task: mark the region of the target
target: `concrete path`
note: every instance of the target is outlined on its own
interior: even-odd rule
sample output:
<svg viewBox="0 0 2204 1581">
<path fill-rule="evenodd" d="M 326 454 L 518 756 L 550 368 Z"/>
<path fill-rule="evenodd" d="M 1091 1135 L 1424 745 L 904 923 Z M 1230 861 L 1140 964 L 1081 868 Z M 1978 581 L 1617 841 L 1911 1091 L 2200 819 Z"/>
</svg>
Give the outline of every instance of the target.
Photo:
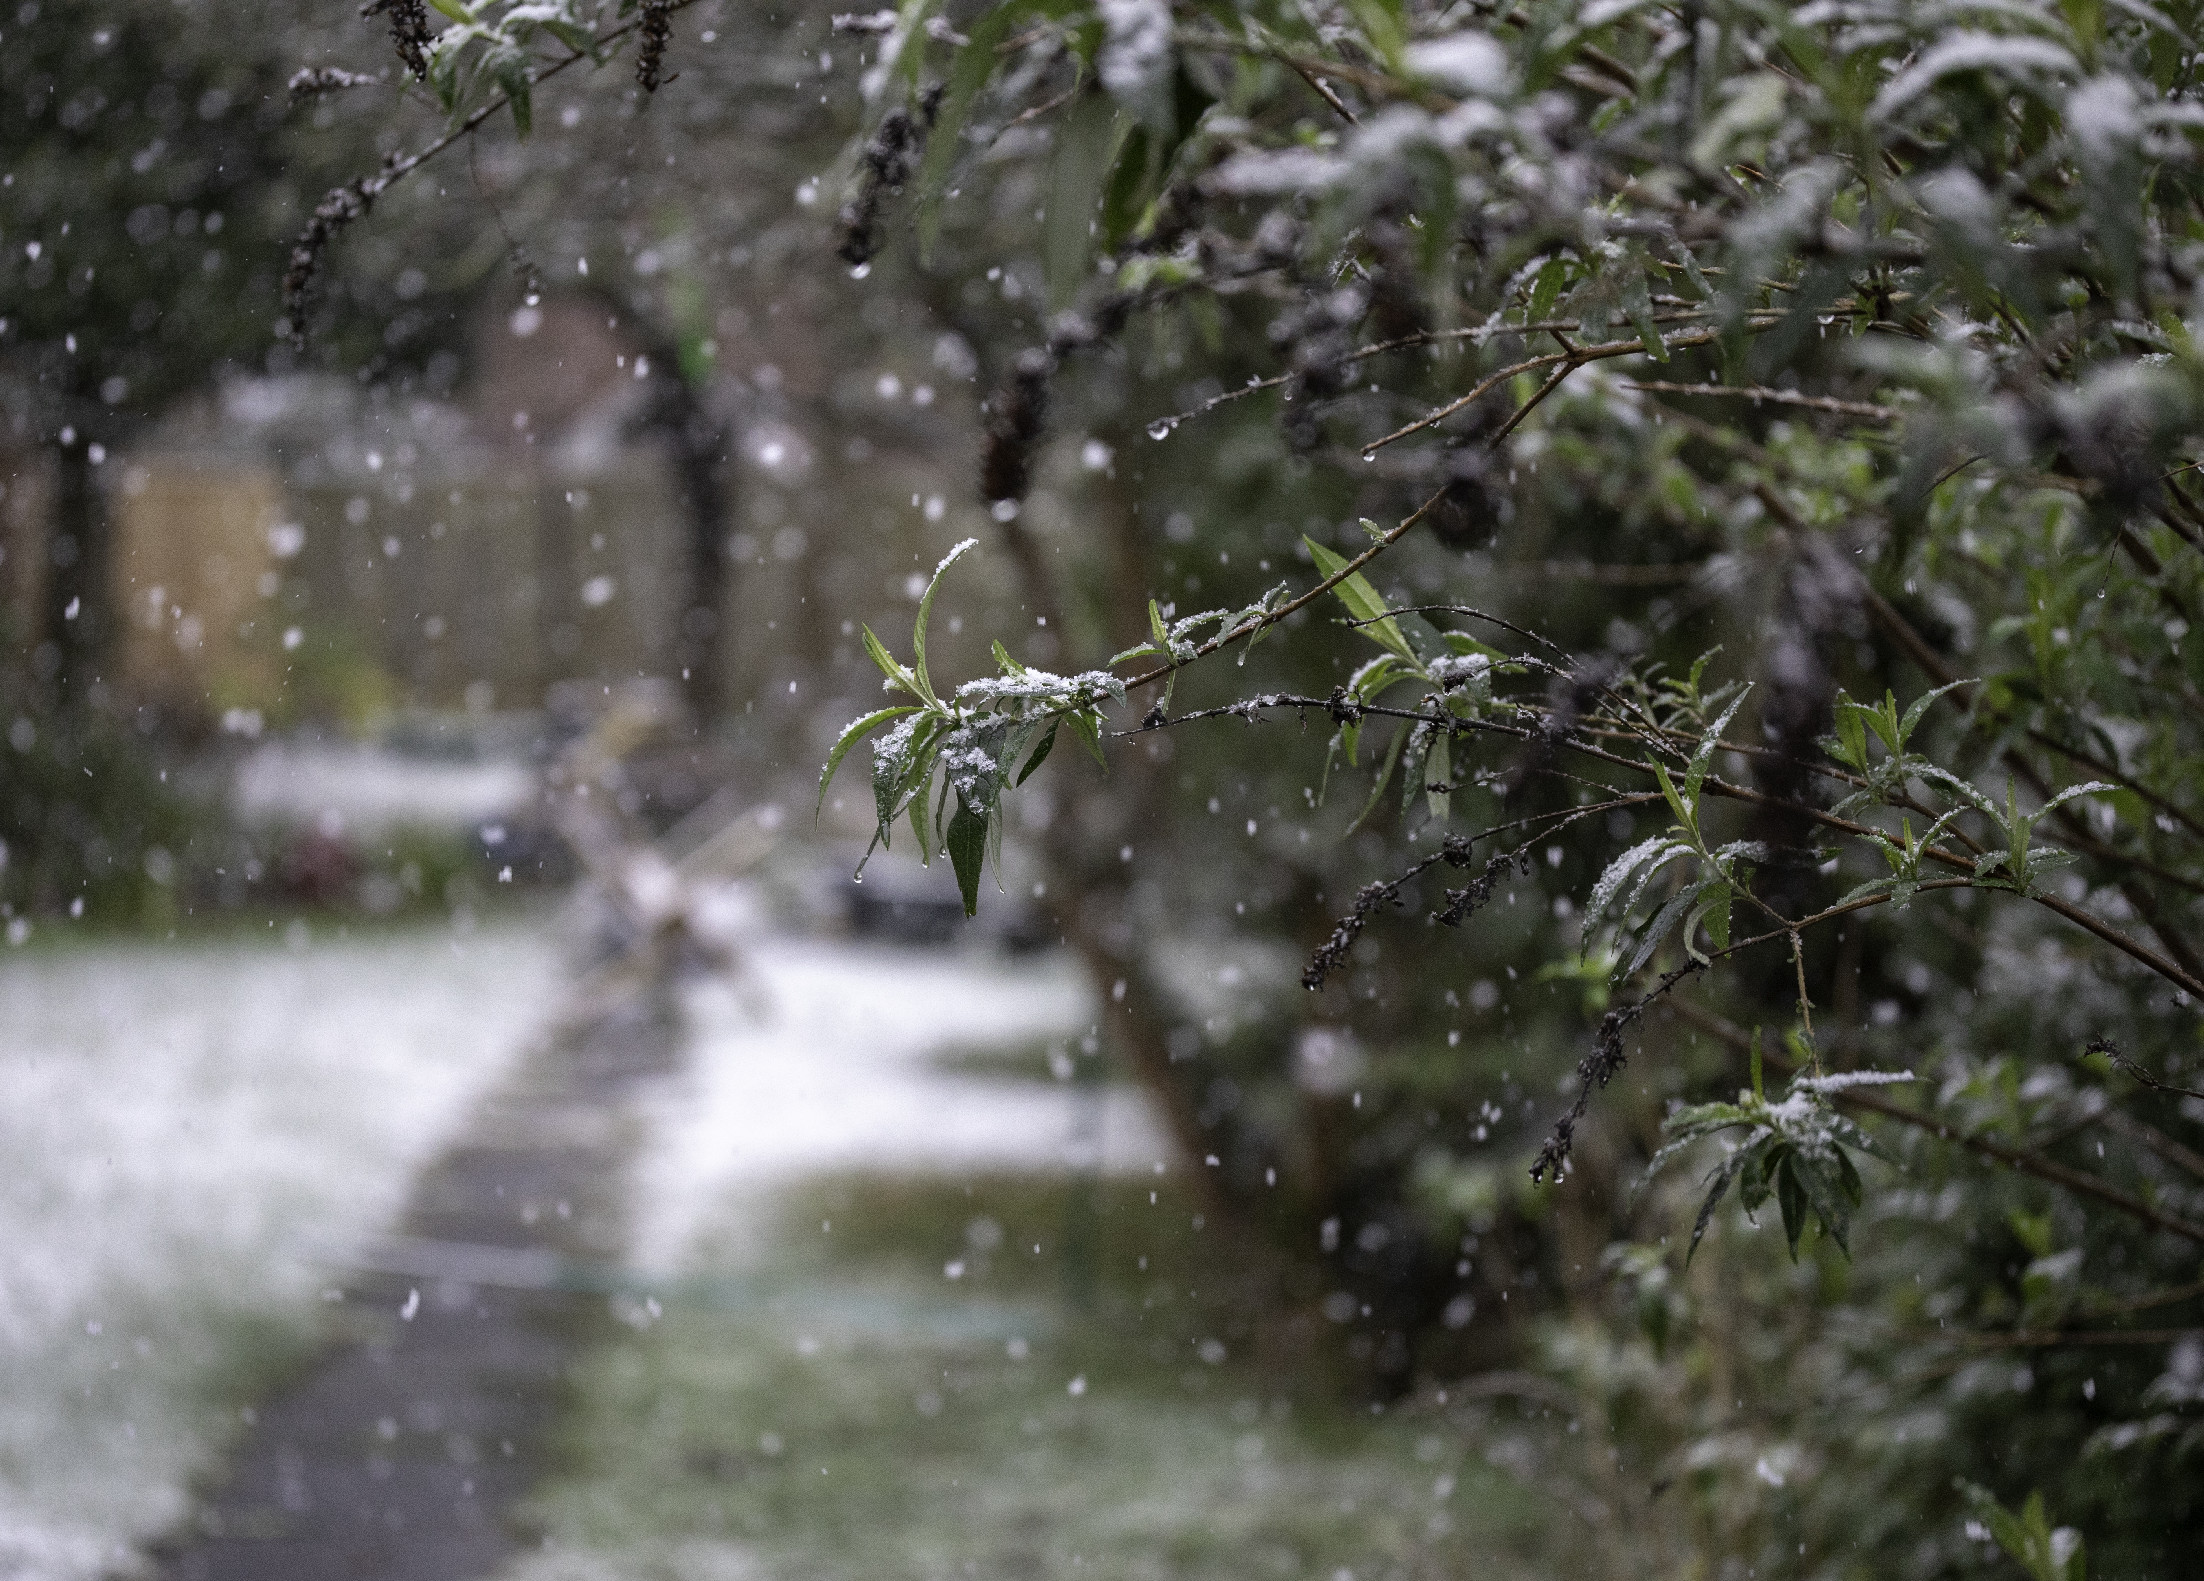
<svg viewBox="0 0 2204 1581">
<path fill-rule="evenodd" d="M 610 1267 L 626 1242 L 623 1178 L 639 1132 L 634 1100 L 677 1067 L 680 1043 L 673 1027 L 630 1006 L 547 1043 L 482 1110 L 466 1135 L 420 1177 L 400 1234 L 380 1244 L 336 1288 L 358 1334 L 262 1408 L 225 1485 L 204 1505 L 197 1530 L 155 1557 L 167 1581 L 461 1581 L 493 1572 L 517 1542 L 502 1516 L 539 1475 L 570 1360 L 612 1320 L 603 1291 L 576 1288 L 573 1270 Z"/>
<path fill-rule="evenodd" d="M 1132 1091 L 962 1075 L 934 1063 L 943 1049 L 1048 1043 L 1060 1075 L 1090 1036 L 1091 1000 L 1071 963 L 795 939 L 757 947 L 741 980 L 708 979 L 686 993 L 684 1027 L 631 1005 L 548 1042 L 483 1107 L 464 1136 L 420 1177 L 399 1233 L 380 1242 L 337 1286 L 357 1334 L 260 1410 L 254 1427 L 190 1535 L 157 1556 L 163 1581 L 481 1581 L 528 1541 L 506 1514 L 542 1475 L 571 1364 L 623 1316 L 647 1322 L 650 1288 L 676 1289 L 698 1273 L 739 1277 L 752 1250 L 729 1242 L 765 1230 L 776 1192 L 820 1170 L 1155 1172 L 1168 1152 L 1161 1130 Z"/>
</svg>

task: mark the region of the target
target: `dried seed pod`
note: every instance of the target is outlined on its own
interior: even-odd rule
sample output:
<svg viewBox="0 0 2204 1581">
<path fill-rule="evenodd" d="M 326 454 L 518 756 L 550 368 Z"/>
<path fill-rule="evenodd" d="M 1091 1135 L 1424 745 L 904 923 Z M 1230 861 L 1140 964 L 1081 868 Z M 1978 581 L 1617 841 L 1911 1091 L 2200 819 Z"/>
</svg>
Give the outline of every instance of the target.
<svg viewBox="0 0 2204 1581">
<path fill-rule="evenodd" d="M 638 31 L 639 43 L 636 64 L 636 80 L 646 93 L 652 92 L 665 81 L 671 80 L 664 72 L 664 58 L 671 39 L 670 0 L 642 0 Z"/>
</svg>

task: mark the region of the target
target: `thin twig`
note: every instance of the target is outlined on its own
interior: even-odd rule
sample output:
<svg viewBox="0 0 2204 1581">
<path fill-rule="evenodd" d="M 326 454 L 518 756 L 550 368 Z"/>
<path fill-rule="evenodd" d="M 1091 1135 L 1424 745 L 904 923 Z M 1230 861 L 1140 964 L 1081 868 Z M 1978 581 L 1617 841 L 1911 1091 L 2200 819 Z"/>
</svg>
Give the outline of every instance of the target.
<svg viewBox="0 0 2204 1581">
<path fill-rule="evenodd" d="M 1551 394 L 1555 391 L 1574 369 L 1574 365 L 1564 365 L 1556 369 L 1540 388 L 1519 406 L 1486 441 L 1486 448 L 1496 448 Z"/>
<path fill-rule="evenodd" d="M 1288 57 L 1279 56 L 1326 104 L 1351 125 L 1359 125 L 1358 117 L 1339 97 L 1335 91 L 1307 66 Z"/>
<path fill-rule="evenodd" d="M 1208 399 L 1197 406 L 1153 421 L 1151 428 L 1169 429 L 1233 402 L 1279 387 L 1311 372 L 1338 370 L 1388 352 L 1458 342 L 1476 344 L 1491 340 L 1547 333 L 1557 336 L 1583 327 L 1575 318 L 1525 324 L 1489 323 L 1463 329 L 1419 331 L 1360 347 L 1341 356 L 1239 386 Z M 1655 314 L 1655 324 L 1704 322 L 1709 315 L 1701 309 Z"/>
<path fill-rule="evenodd" d="M 1651 393 L 1703 397 L 1731 397 L 1748 399 L 1756 405 L 1763 403 L 1789 405 L 1880 422 L 1895 422 L 1903 415 L 1895 409 L 1871 403 L 1851 401 L 1762 386 L 1737 386 L 1659 381 L 1621 380 L 1623 387 Z"/>
<path fill-rule="evenodd" d="M 1203 658 L 1232 643 L 1249 638 L 1308 606 L 1365 566 L 1414 527 L 1444 498 L 1444 488 L 1434 492 L 1398 523 L 1340 569 L 1268 615 L 1203 642 L 1187 661 L 1159 666 L 1125 682 L 1128 690 L 1154 684 L 1188 663 Z"/>
<path fill-rule="evenodd" d="M 2092 1039 L 2084 1049 L 2084 1054 L 2102 1054 L 2117 1067 L 2148 1088 L 2170 1095 L 2204 1099 L 2204 1092 L 2175 1085 L 2161 1081 L 2123 1053 L 2109 1036 L 2100 1036 Z"/>
<path fill-rule="evenodd" d="M 1364 447 L 1363 453 L 1366 458 L 1401 439 L 1434 426 L 1468 406 L 1494 388 L 1519 374 L 1564 364 L 1572 367 L 1617 357 L 1648 354 L 1643 338 L 1634 338 L 1580 346 L 1571 351 L 1544 354 L 1510 365 L 1487 377 L 1462 396 Z M 1718 331 L 1706 330 L 1661 338 L 1664 349 L 1675 350 L 1710 344 L 1720 339 Z"/>
</svg>

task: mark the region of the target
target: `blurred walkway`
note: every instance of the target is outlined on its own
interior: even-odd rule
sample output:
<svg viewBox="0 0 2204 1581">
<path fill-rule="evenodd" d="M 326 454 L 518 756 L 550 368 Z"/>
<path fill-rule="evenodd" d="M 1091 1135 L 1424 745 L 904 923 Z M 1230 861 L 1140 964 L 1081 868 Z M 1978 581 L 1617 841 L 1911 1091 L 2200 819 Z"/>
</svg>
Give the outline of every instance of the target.
<svg viewBox="0 0 2204 1581">
<path fill-rule="evenodd" d="M 339 1284 L 348 1341 L 265 1406 L 192 1535 L 158 1556 L 166 1581 L 478 1581 L 529 1539 L 509 1526 L 506 1512 L 541 1478 L 571 1364 L 627 1321 L 655 1319 L 653 1292 L 680 1290 L 705 1261 L 720 1282 L 741 1272 L 753 1247 L 726 1242 L 766 1231 L 779 1190 L 823 1171 L 1154 1171 L 1166 1155 L 1163 1135 L 1134 1091 L 1069 1080 L 1092 1006 L 1069 962 L 797 939 L 760 946 L 740 978 L 708 977 L 685 992 L 683 1025 L 650 1014 L 642 991 L 543 1045 L 480 1110 L 470 1129 L 418 1181 L 399 1233 L 377 1244 Z M 985 1060 L 1009 1055 L 1036 1068 L 990 1074 Z M 976 1070 L 954 1068 L 959 1052 L 982 1057 Z"/>
<path fill-rule="evenodd" d="M 259 1410 L 256 1427 L 233 1459 L 230 1480 L 204 1507 L 197 1535 L 159 1555 L 160 1573 L 173 1581 L 458 1581 L 493 1571 L 515 1544 L 502 1514 L 539 1474 L 569 1361 L 609 1321 L 602 1296 L 574 1288 L 565 1270 L 606 1266 L 627 1241 L 621 1184 L 640 1129 L 633 1099 L 677 1066 L 680 1044 L 673 1027 L 625 1007 L 548 1043 L 482 1109 L 470 1131 L 419 1179 L 400 1235 L 379 1244 L 338 1288 L 359 1336 Z"/>
</svg>

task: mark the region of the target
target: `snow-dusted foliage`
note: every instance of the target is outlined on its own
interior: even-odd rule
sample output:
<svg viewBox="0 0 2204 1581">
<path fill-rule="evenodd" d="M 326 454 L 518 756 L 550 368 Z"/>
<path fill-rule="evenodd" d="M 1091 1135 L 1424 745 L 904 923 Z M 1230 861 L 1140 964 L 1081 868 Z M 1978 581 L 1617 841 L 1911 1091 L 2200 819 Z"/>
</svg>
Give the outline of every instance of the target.
<svg viewBox="0 0 2204 1581">
<path fill-rule="evenodd" d="M 2081 0 L 1444 4 L 1432 0 L 916 1 L 838 25 L 867 119 L 840 168 L 843 257 L 883 278 L 906 225 L 915 300 L 949 302 L 986 378 L 978 480 L 1030 611 L 1057 607 L 1074 577 L 1035 549 L 1052 444 L 1085 426 L 1133 507 L 1079 495 L 1069 514 L 1153 580 L 1080 605 L 1102 637 L 1041 673 L 1001 647 L 993 677 L 938 686 L 925 657 L 928 588 L 907 663 L 866 633 L 893 700 L 842 733 L 826 770 L 871 737 L 879 837 L 907 818 L 923 855 L 947 850 L 970 908 L 1009 791 L 1068 728 L 1109 758 L 1172 744 L 1180 766 L 1139 776 L 1141 837 L 1262 891 L 1320 993 L 1250 1052 L 1154 1011 L 1145 1067 L 1219 1159 L 1220 1193 L 1339 1279 L 1341 1323 L 1392 1387 L 1471 1360 L 1472 1288 L 1556 1315 L 1533 1350 L 1617 1436 L 1601 1515 L 1680 1573 L 1959 1576 L 1997 1542 L 2040 1576 L 2074 1574 L 2082 1551 L 2117 1574 L 2166 1571 L 2204 1542 L 2204 1441 L 2188 1335 L 2204 1317 L 2199 1018 L 2204 1008 L 2204 222 L 2199 7 Z M 1094 914 L 1073 921 L 1138 1030 L 1158 915 L 1191 903 L 1181 881 L 1130 894 L 1069 818 L 1048 827 Z M 1227 791 L 1248 804 L 1245 854 L 1213 837 Z M 1755 1243 L 1749 1210 L 1774 1197 L 1787 1234 Z M 1491 1274 L 1529 1243 L 1537 1278 Z M 1664 1165 L 1633 1207 L 1618 1185 Z M 591 48 L 626 38 L 608 8 Z"/>
</svg>

